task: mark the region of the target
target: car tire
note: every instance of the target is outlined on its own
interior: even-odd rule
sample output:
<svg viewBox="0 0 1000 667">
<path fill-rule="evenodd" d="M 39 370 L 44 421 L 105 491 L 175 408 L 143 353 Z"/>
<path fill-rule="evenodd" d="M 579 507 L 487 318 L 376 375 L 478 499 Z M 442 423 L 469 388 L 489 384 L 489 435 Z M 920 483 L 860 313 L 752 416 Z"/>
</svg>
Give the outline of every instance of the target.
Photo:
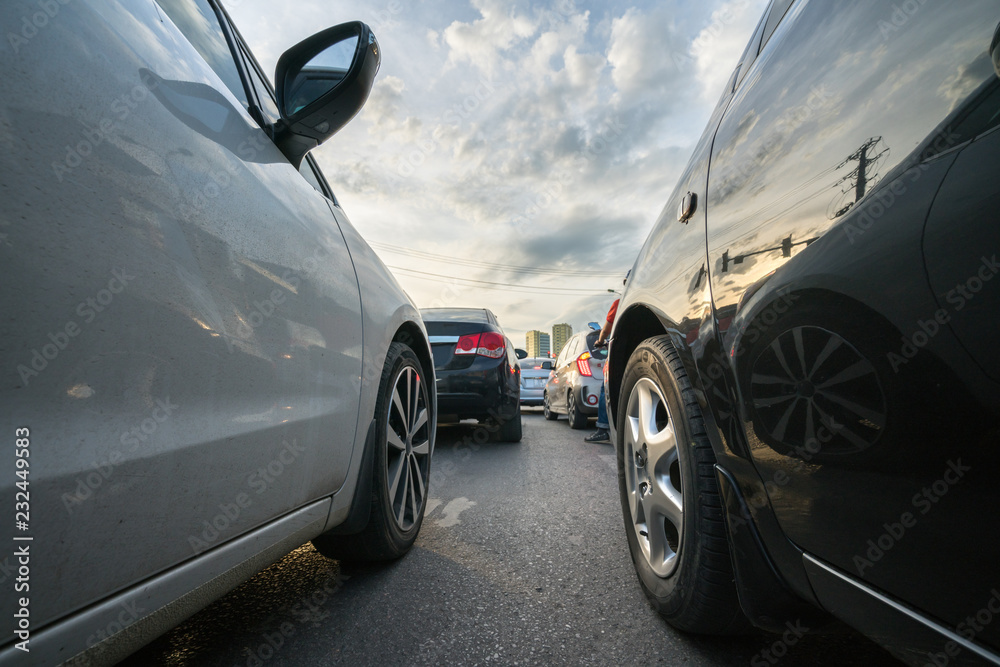
<svg viewBox="0 0 1000 667">
<path fill-rule="evenodd" d="M 552 410 L 550 405 L 548 392 L 544 393 L 543 413 L 546 420 L 554 421 L 558 420 L 559 415 Z"/>
<path fill-rule="evenodd" d="M 375 411 L 374 457 L 369 516 L 367 525 L 360 533 L 352 535 L 323 534 L 312 541 L 318 552 L 330 558 L 349 561 L 384 561 L 397 559 L 408 551 L 417 537 L 423 518 L 427 498 L 432 444 L 430 439 L 434 422 L 426 379 L 420 360 L 408 346 L 394 341 L 390 347 L 381 377 Z"/>
<path fill-rule="evenodd" d="M 648 339 L 633 352 L 626 366 L 620 397 L 616 448 L 620 495 L 629 550 L 644 593 L 661 616 L 677 629 L 700 634 L 735 634 L 748 630 L 750 625 L 739 606 L 722 506 L 714 468 L 716 462 L 695 394 L 668 335 Z"/>
<path fill-rule="evenodd" d="M 567 398 L 567 414 L 569 425 L 574 430 L 584 429 L 587 425 L 588 419 L 586 415 L 579 410 L 575 396 L 575 391 L 569 391 Z"/>
<path fill-rule="evenodd" d="M 500 442 L 516 443 L 521 441 L 522 437 L 522 432 L 521 409 L 519 404 L 513 416 L 509 418 L 503 416 L 499 421 L 498 428 L 491 434 L 495 441 Z"/>
</svg>

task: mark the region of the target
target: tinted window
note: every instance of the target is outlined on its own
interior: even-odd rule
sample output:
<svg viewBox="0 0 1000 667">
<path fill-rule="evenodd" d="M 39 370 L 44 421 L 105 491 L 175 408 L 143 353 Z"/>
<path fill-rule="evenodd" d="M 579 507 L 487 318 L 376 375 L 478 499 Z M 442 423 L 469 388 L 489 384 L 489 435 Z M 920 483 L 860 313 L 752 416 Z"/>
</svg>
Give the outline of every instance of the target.
<svg viewBox="0 0 1000 667">
<path fill-rule="evenodd" d="M 755 62 L 759 49 L 760 42 L 768 13 L 765 11 L 740 61 L 741 63 L 738 67 L 737 78 L 733 90 L 740 84 L 745 77 L 751 66 Z"/>
<path fill-rule="evenodd" d="M 979 99 L 970 104 L 967 110 L 956 119 L 956 124 L 951 128 L 952 136 L 949 138 L 953 145 L 972 139 L 985 132 L 997 126 L 1000 121 L 1000 81 L 993 80 L 981 93 Z"/>
<path fill-rule="evenodd" d="M 244 106 L 249 107 L 245 90 L 239 72 L 215 11 L 206 0 L 158 0 L 159 5 L 234 95 Z"/>
<path fill-rule="evenodd" d="M 763 39 L 761 45 L 761 49 L 765 45 L 792 4 L 795 0 L 776 0 L 772 7 L 771 13 L 768 17 L 766 25 L 763 34 Z"/>
<path fill-rule="evenodd" d="M 255 90 L 258 105 L 264 117 L 266 123 L 273 125 L 281 118 L 270 86 L 246 47 L 241 41 L 240 46 L 252 86 Z"/>
</svg>

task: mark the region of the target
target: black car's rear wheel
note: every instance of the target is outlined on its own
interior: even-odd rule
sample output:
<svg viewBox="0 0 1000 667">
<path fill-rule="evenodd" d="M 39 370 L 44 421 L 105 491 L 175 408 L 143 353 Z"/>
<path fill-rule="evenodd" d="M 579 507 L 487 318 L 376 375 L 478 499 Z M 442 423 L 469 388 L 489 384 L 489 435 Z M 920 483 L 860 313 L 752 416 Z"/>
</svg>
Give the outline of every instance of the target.
<svg viewBox="0 0 1000 667">
<path fill-rule="evenodd" d="M 420 360 L 408 346 L 397 342 L 390 346 L 381 380 L 375 412 L 374 458 L 370 516 L 366 528 L 357 535 L 323 535 L 312 541 L 318 551 L 327 557 L 345 560 L 378 561 L 398 558 L 410 549 L 420 529 L 427 500 L 431 447 L 432 419 L 428 389 Z"/>
<path fill-rule="evenodd" d="M 738 604 L 720 498 L 714 471 L 715 461 L 695 395 L 678 356 L 667 335 L 647 340 L 631 354 L 623 379 L 617 430 L 617 449 L 620 495 L 631 558 L 645 594 L 660 614 L 677 629 L 706 634 L 726 634 L 744 630 L 748 624 Z"/>
</svg>

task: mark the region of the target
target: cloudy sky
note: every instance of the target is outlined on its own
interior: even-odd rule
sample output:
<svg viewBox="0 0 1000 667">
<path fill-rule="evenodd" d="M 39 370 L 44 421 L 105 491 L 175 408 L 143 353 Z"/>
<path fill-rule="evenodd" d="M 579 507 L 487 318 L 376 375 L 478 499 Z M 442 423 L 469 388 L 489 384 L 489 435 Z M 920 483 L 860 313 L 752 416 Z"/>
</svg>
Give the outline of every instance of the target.
<svg viewBox="0 0 1000 667">
<path fill-rule="evenodd" d="M 270 73 L 283 50 L 326 26 L 359 19 L 371 25 L 382 46 L 383 62 L 368 104 L 354 121 L 314 153 L 353 223 L 390 267 L 418 306 L 471 306 L 492 308 L 516 346 L 524 346 L 526 331 L 568 321 L 577 331 L 602 318 L 649 231 L 664 204 L 766 4 L 764 0 L 380 0 L 368 4 L 341 0 L 305 0 L 281 6 L 264 0 L 228 0 L 226 6 L 265 69 Z"/>
</svg>

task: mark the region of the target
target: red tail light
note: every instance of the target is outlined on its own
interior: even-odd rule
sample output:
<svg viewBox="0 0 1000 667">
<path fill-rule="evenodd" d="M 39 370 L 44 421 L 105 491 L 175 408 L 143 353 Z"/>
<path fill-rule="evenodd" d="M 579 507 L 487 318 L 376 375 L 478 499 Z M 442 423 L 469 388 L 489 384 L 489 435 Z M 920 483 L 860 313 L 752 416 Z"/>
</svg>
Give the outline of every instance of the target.
<svg viewBox="0 0 1000 667">
<path fill-rule="evenodd" d="M 503 336 L 494 332 L 487 332 L 480 334 L 473 334 L 461 336 L 456 346 L 454 355 L 477 355 L 495 359 L 502 358 L 506 352 Z"/>
<path fill-rule="evenodd" d="M 478 355 L 496 359 L 503 357 L 506 352 L 503 336 L 495 332 L 486 332 L 481 335 L 477 352 Z"/>
<path fill-rule="evenodd" d="M 480 341 L 480 334 L 469 335 L 461 336 L 456 346 L 454 354 L 457 355 L 473 355 L 477 353 Z"/>
<path fill-rule="evenodd" d="M 593 376 L 589 361 L 592 356 L 590 352 L 584 352 L 577 360 L 578 369 L 581 375 L 589 377 Z"/>
</svg>

